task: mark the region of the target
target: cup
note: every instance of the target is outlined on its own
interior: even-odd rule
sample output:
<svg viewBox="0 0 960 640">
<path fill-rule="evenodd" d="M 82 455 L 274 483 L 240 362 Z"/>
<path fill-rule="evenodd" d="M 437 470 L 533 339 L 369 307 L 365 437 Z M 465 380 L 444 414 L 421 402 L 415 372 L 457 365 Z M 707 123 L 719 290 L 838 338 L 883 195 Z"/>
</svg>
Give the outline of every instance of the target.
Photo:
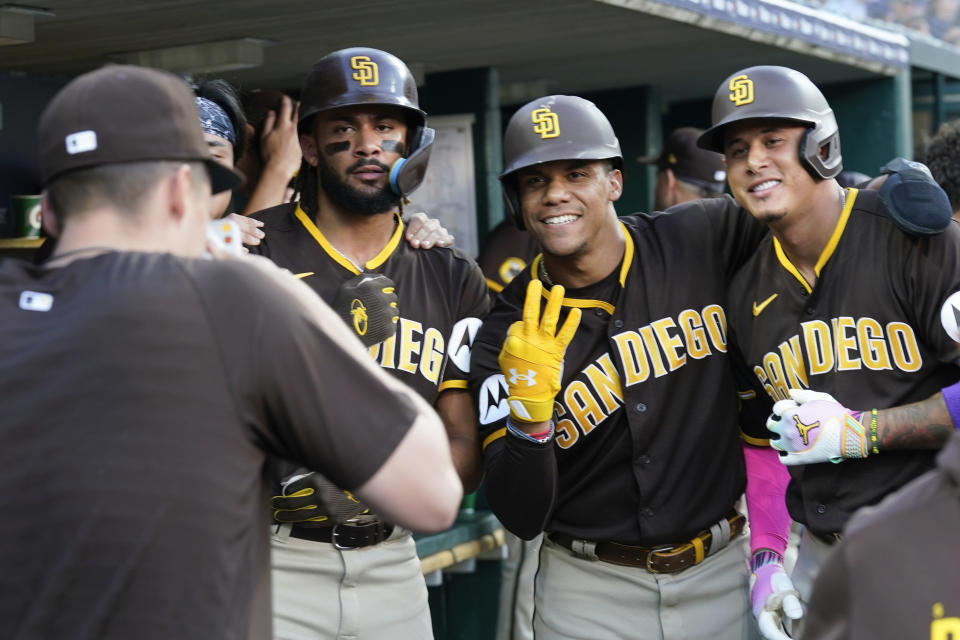
<svg viewBox="0 0 960 640">
<path fill-rule="evenodd" d="M 26 238 L 40 238 L 41 216 L 40 195 L 15 195 L 10 198 L 15 237 Z"/>
</svg>

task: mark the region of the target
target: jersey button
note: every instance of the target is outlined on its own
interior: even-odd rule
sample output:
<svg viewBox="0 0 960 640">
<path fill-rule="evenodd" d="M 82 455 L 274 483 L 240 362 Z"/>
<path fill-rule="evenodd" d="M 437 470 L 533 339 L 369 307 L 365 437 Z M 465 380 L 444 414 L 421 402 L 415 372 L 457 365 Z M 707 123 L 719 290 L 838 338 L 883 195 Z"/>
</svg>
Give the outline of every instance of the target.
<svg viewBox="0 0 960 640">
<path fill-rule="evenodd" d="M 596 309 L 595 312 L 594 312 L 597 317 L 602 317 L 605 315 L 605 311 L 601 309 Z"/>
<path fill-rule="evenodd" d="M 641 515 L 648 518 L 653 517 L 654 513 L 655 512 L 651 509 L 649 508 L 645 508 L 641 510 Z"/>
<path fill-rule="evenodd" d="M 641 454 L 637 459 L 639 463 L 645 465 L 650 464 L 651 460 L 649 456 L 645 454 Z"/>
<path fill-rule="evenodd" d="M 825 513 L 827 509 L 826 505 L 822 503 L 819 503 L 816 508 L 816 513 L 821 515 Z"/>
<path fill-rule="evenodd" d="M 805 310 L 806 315 L 811 316 L 812 316 L 816 313 L 815 309 L 811 307 L 807 307 Z"/>
<path fill-rule="evenodd" d="M 647 406 L 643 403 L 639 403 L 635 405 L 635 409 L 636 411 L 641 413 L 646 411 L 647 410 Z"/>
<path fill-rule="evenodd" d="M 614 324 L 615 328 L 619 329 L 623 327 L 624 323 L 622 320 L 618 319 L 614 321 Z"/>
</svg>

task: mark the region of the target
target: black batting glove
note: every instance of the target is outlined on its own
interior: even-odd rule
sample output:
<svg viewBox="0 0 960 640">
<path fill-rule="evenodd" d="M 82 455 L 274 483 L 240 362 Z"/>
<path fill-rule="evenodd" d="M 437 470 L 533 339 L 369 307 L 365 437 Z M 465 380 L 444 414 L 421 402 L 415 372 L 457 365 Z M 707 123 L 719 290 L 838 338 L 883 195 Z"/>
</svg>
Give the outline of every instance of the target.
<svg viewBox="0 0 960 640">
<path fill-rule="evenodd" d="M 342 283 L 335 297 L 332 307 L 346 322 L 365 346 L 369 347 L 377 344 L 395 335 L 399 315 L 398 298 L 395 292 L 395 285 L 392 280 L 380 274 L 362 273 Z"/>
<path fill-rule="evenodd" d="M 271 504 L 275 521 L 281 523 L 320 524 L 331 525 L 346 521 L 366 512 L 367 508 L 350 493 L 339 488 L 319 473 L 310 472 L 293 475 L 282 483 L 282 495 L 272 497 Z"/>
</svg>

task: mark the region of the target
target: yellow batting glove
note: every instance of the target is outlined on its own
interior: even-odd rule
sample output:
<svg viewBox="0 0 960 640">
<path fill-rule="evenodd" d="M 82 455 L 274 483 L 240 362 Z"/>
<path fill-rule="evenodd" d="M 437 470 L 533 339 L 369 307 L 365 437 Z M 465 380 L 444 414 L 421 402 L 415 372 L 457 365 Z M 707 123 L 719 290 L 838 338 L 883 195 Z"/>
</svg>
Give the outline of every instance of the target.
<svg viewBox="0 0 960 640">
<path fill-rule="evenodd" d="M 517 421 L 531 423 L 545 422 L 552 419 L 554 399 L 561 387 L 564 354 L 578 327 L 581 315 L 579 309 L 572 309 L 560 330 L 555 334 L 565 289 L 560 285 L 556 285 L 551 289 L 541 320 L 540 313 L 543 286 L 539 280 L 533 279 L 528 286 L 521 320 L 512 324 L 502 347 L 498 360 L 509 389 L 509 401 L 511 417 Z"/>
</svg>

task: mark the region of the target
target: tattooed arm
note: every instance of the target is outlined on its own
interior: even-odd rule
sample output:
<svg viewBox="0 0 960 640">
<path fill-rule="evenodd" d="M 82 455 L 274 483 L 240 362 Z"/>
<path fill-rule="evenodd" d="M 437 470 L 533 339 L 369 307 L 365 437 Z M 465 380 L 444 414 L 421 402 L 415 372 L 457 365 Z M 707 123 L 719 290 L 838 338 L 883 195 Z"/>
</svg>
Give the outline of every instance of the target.
<svg viewBox="0 0 960 640">
<path fill-rule="evenodd" d="M 943 393 L 938 393 L 925 400 L 878 411 L 877 418 L 877 447 L 880 451 L 895 449 L 940 449 L 956 429 Z M 865 412 L 863 418 L 865 423 L 869 414 Z"/>
</svg>

